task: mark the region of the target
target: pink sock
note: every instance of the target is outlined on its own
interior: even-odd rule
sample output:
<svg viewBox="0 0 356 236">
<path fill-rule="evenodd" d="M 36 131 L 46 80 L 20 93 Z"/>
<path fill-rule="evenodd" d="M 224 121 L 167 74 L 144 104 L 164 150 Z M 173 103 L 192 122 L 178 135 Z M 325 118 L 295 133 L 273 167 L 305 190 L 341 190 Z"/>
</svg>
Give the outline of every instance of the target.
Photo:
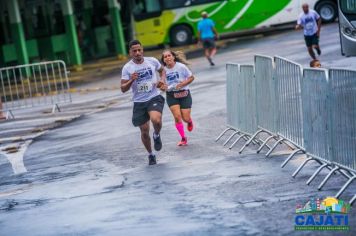
<svg viewBox="0 0 356 236">
<path fill-rule="evenodd" d="M 176 128 L 178 131 L 181 137 L 184 138 L 185 136 L 184 130 L 184 126 L 182 122 L 178 123 L 175 124 Z"/>
</svg>

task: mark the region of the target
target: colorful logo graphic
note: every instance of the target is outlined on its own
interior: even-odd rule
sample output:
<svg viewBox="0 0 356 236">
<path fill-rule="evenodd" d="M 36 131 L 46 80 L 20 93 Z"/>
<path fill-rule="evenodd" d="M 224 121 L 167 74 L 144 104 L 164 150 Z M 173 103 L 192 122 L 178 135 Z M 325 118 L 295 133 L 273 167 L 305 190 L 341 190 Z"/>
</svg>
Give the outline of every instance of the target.
<svg viewBox="0 0 356 236">
<path fill-rule="evenodd" d="M 296 209 L 295 226 L 295 230 L 350 230 L 348 213 L 350 210 L 350 204 L 332 197 L 328 197 L 323 200 L 316 198 L 311 198 L 304 206 L 300 204 L 297 205 Z"/>
</svg>

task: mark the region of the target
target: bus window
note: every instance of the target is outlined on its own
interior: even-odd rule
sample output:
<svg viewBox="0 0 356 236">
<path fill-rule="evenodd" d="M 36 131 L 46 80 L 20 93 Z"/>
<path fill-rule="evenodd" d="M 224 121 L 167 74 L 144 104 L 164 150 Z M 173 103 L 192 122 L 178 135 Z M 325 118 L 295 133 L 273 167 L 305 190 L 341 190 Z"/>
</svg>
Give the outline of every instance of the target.
<svg viewBox="0 0 356 236">
<path fill-rule="evenodd" d="M 356 14 L 356 0 L 341 0 L 340 2 L 341 6 L 341 9 L 343 13 L 348 14 Z"/>
<path fill-rule="evenodd" d="M 160 2 L 159 0 L 135 0 L 134 6 L 133 8 L 133 12 L 135 20 L 138 21 L 154 17 L 157 17 L 161 15 L 161 11 L 162 11 L 161 7 Z"/>
<path fill-rule="evenodd" d="M 197 5 L 209 3 L 221 1 L 224 1 L 222 0 L 174 0 L 176 1 L 168 0 L 163 0 L 165 10 L 166 9 L 170 9 L 186 7 L 194 5 Z"/>
<path fill-rule="evenodd" d="M 163 0 L 165 9 L 171 9 L 184 7 L 189 6 L 192 4 L 192 0 L 177 0 L 173 1 L 169 0 Z"/>
<path fill-rule="evenodd" d="M 340 0 L 338 1 L 339 5 L 339 21 L 340 35 L 341 49 L 342 55 L 349 56 L 356 56 L 356 0 Z"/>
</svg>

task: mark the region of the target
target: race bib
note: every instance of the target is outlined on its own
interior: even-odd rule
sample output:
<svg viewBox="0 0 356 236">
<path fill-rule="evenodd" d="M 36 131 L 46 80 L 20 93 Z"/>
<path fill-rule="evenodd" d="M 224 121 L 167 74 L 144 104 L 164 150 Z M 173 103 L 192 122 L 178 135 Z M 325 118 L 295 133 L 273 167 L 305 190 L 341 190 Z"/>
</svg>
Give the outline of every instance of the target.
<svg viewBox="0 0 356 236">
<path fill-rule="evenodd" d="M 141 82 L 137 84 L 137 92 L 140 93 L 147 93 L 152 91 L 152 83 L 150 82 Z"/>
<path fill-rule="evenodd" d="M 183 90 L 185 91 L 175 92 L 173 94 L 175 99 L 176 98 L 182 98 L 187 97 L 189 93 L 188 90 Z"/>
</svg>

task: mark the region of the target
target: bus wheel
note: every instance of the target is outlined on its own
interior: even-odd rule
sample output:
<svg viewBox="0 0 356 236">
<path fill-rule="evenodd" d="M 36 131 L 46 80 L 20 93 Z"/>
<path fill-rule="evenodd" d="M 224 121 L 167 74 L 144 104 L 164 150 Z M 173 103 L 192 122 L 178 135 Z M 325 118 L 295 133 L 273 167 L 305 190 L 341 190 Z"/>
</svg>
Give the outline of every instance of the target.
<svg viewBox="0 0 356 236">
<path fill-rule="evenodd" d="M 174 46 L 178 46 L 190 44 L 192 41 L 192 31 L 189 26 L 183 25 L 178 25 L 171 29 L 170 36 L 170 40 L 172 45 Z"/>
<path fill-rule="evenodd" d="M 337 9 L 337 5 L 332 1 L 320 1 L 316 6 L 315 8 L 318 13 L 320 14 L 322 21 L 326 23 L 330 22 L 334 22 L 338 14 Z"/>
</svg>

